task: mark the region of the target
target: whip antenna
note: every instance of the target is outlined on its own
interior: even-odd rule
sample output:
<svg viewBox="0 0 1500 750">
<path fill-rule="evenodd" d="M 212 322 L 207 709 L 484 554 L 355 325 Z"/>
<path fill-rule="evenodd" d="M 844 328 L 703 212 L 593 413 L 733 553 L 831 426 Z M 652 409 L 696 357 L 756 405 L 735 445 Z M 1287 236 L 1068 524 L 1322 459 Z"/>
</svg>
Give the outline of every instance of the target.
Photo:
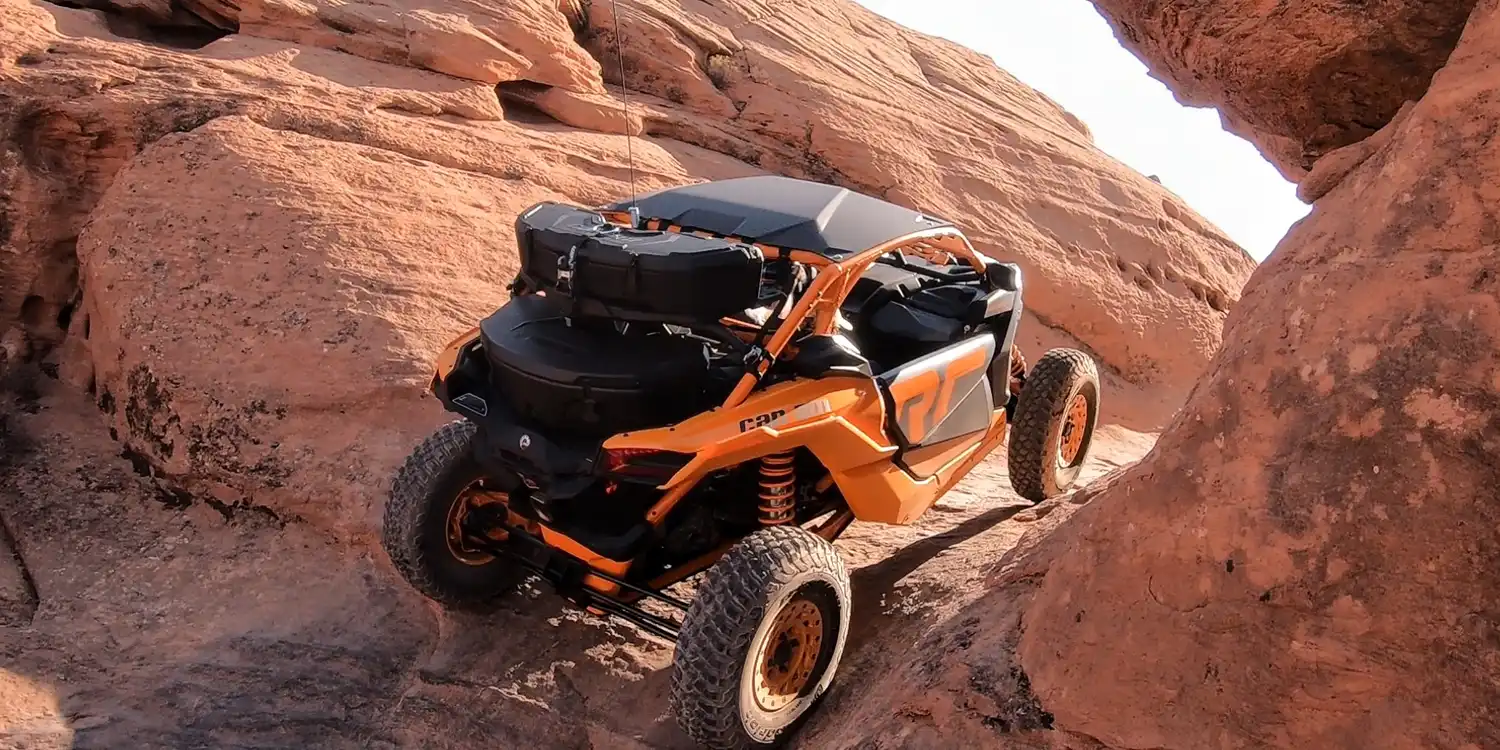
<svg viewBox="0 0 1500 750">
<path fill-rule="evenodd" d="M 627 162 L 629 177 L 631 198 L 629 211 L 632 217 L 632 225 L 639 225 L 639 210 L 636 204 L 637 200 L 636 181 L 633 159 L 633 138 L 629 116 L 629 104 L 628 89 L 623 51 L 623 40 L 620 29 L 620 14 L 617 0 L 611 0 L 619 71 L 619 81 L 623 110 L 622 127 L 626 138 L 627 152 Z"/>
</svg>

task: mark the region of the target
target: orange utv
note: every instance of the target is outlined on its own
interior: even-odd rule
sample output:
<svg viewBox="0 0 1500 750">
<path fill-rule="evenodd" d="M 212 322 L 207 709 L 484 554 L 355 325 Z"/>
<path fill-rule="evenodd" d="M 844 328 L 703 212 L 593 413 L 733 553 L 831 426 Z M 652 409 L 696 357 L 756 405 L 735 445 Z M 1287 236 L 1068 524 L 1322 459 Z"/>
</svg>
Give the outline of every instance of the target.
<svg viewBox="0 0 1500 750">
<path fill-rule="evenodd" d="M 532 576 L 593 614 L 619 617 L 675 644 L 670 706 L 685 734 L 709 748 L 779 745 L 829 688 L 845 647 L 851 616 L 850 578 L 833 542 L 853 522 L 911 524 L 1007 438 L 1010 480 L 1020 496 L 1036 503 L 1071 487 L 1088 453 L 1100 405 L 1097 365 L 1081 351 L 1054 348 L 1028 368 L 1014 345 L 1023 308 L 1020 268 L 985 257 L 949 222 L 836 186 L 763 175 L 675 187 L 594 210 L 547 201 L 529 208 L 515 221 L 521 264 L 507 303 L 441 352 L 430 388 L 457 417 L 418 445 L 394 479 L 384 518 L 383 543 L 394 565 L 419 592 L 450 609 L 482 610 Z M 666 591 L 700 572 L 691 602 Z"/>
</svg>

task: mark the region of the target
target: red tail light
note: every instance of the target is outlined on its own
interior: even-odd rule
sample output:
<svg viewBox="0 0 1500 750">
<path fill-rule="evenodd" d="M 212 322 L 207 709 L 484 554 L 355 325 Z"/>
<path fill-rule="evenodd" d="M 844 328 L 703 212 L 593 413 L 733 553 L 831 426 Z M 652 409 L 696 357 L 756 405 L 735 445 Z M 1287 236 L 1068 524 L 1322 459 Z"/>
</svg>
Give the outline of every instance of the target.
<svg viewBox="0 0 1500 750">
<path fill-rule="evenodd" d="M 692 459 L 693 455 L 661 450 L 638 448 L 605 449 L 601 458 L 600 467 L 603 472 L 618 476 L 664 481 L 675 474 Z"/>
</svg>

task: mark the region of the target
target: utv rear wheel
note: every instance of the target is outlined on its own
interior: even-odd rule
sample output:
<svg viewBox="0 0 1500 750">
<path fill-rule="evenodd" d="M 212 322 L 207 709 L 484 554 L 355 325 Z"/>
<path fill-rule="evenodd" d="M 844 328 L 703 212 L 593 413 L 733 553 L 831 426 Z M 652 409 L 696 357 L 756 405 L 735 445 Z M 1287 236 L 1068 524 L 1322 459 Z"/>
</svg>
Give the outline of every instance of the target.
<svg viewBox="0 0 1500 750">
<path fill-rule="evenodd" d="M 1088 456 L 1098 419 L 1100 388 L 1097 366 L 1088 355 L 1074 349 L 1053 349 L 1043 355 L 1027 375 L 1017 401 L 1009 439 L 1008 468 L 1012 486 L 1021 497 L 1036 503 L 1064 493 L 1075 483 Z"/>
<path fill-rule="evenodd" d="M 477 492 L 484 477 L 470 450 L 476 427 L 464 419 L 444 425 L 418 445 L 394 478 L 384 517 L 382 543 L 396 570 L 420 593 L 450 610 L 491 611 L 502 597 L 522 579 L 517 569 L 507 560 L 491 556 L 465 539 L 461 529 L 466 517 L 484 500 Z"/>
<path fill-rule="evenodd" d="M 760 530 L 742 540 L 705 573 L 694 603 L 684 620 L 674 656 L 671 705 L 679 725 L 695 742 L 713 749 L 772 747 L 781 744 L 827 690 L 835 674 L 848 634 L 851 600 L 849 576 L 842 560 L 829 542 L 800 528 L 785 526 Z"/>
</svg>

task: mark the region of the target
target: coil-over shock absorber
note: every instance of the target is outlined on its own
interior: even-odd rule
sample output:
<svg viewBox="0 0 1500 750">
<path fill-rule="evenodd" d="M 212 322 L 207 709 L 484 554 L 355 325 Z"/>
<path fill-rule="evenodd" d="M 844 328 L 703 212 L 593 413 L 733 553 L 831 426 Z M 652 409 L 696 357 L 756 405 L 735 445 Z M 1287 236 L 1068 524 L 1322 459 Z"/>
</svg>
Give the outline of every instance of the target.
<svg viewBox="0 0 1500 750">
<path fill-rule="evenodd" d="M 795 477 L 794 454 L 791 450 L 765 456 L 760 460 L 759 503 L 760 521 L 763 526 L 771 526 L 791 523 L 795 516 Z"/>
</svg>

